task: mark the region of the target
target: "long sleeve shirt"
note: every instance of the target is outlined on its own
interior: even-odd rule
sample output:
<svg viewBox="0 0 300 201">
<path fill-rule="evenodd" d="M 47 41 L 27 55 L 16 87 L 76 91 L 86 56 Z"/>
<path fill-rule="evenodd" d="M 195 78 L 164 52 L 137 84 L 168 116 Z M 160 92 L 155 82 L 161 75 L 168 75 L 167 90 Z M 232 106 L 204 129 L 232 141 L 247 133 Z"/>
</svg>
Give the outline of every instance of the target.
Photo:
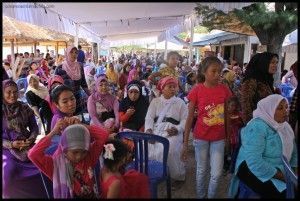
<svg viewBox="0 0 300 201">
<path fill-rule="evenodd" d="M 53 180 L 53 167 L 54 169 L 53 161 L 53 157 L 50 155 L 43 153 L 46 149 L 51 143 L 51 138 L 48 136 L 46 136 L 43 138 L 35 145 L 29 150 L 28 156 L 31 161 L 51 180 Z M 80 167 L 78 168 L 82 168 L 90 166 L 94 167 L 98 160 L 102 150 L 102 148 L 108 137 L 108 134 L 106 130 L 100 127 L 96 126 L 90 126 L 89 129 L 91 139 L 94 139 L 91 144 L 90 148 L 86 157 L 81 161 L 75 165 L 75 168 Z"/>
</svg>

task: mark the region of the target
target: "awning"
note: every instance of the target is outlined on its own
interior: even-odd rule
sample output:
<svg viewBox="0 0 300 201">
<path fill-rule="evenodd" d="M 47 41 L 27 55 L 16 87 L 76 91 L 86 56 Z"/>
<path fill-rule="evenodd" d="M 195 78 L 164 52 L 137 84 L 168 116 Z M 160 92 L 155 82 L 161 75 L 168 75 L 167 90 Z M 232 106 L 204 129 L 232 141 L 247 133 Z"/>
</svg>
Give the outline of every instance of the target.
<svg viewBox="0 0 300 201">
<path fill-rule="evenodd" d="M 286 36 L 283 42 L 283 46 L 282 44 L 283 47 L 286 46 L 293 44 L 299 43 L 297 42 L 298 40 L 298 33 L 297 35 L 298 29 L 296 29 L 296 30 L 292 32 Z"/>
</svg>

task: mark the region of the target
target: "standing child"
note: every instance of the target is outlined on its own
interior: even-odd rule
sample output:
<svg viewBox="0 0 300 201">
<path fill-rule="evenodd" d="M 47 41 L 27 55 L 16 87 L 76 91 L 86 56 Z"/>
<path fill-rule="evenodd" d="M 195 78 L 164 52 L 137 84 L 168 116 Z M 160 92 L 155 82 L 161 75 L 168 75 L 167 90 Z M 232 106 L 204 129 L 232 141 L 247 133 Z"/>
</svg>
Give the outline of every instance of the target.
<svg viewBox="0 0 300 201">
<path fill-rule="evenodd" d="M 197 198 L 203 198 L 206 196 L 205 183 L 205 177 L 207 174 L 207 163 L 210 163 L 210 176 L 207 199 L 216 197 L 218 183 L 222 172 L 224 160 L 224 152 L 225 140 L 228 137 L 225 135 L 224 114 L 225 102 L 232 94 L 228 87 L 220 83 L 220 77 L 222 66 L 221 61 L 215 57 L 206 57 L 201 63 L 201 68 L 199 68 L 199 74 L 203 73 L 205 77 L 204 83 L 200 83 L 192 89 L 188 95 L 189 104 L 188 117 L 185 125 L 184 142 L 181 158 L 186 162 L 187 158 L 189 135 L 193 120 L 195 108 L 197 107 L 198 111 L 198 116 L 194 131 L 193 129 L 194 139 L 193 144 L 195 148 L 195 157 L 197 166 L 196 179 Z"/>
<path fill-rule="evenodd" d="M 36 144 L 29 152 L 29 159 L 45 174 L 53 181 L 53 190 L 54 198 L 97 198 L 99 195 L 97 188 L 95 176 L 93 170 L 98 160 L 101 153 L 101 148 L 107 139 L 108 135 L 107 131 L 102 128 L 95 126 L 90 126 L 79 124 L 78 119 L 74 117 L 65 117 L 64 119 L 60 119 L 50 133 Z M 53 156 L 44 153 L 45 149 L 50 145 L 52 136 L 61 132 L 66 127 L 62 134 L 58 148 Z"/>
<path fill-rule="evenodd" d="M 130 157 L 129 147 L 120 140 L 114 139 L 106 142 L 104 146 L 103 157 L 104 166 L 101 170 L 101 183 L 102 197 L 105 198 L 150 198 L 150 193 L 148 177 L 145 175 L 134 170 L 128 170 L 123 176 L 120 172 L 122 168 L 127 162 Z"/>
<path fill-rule="evenodd" d="M 228 150 L 225 150 L 226 159 L 225 165 L 227 161 L 227 168 L 229 168 L 230 172 L 234 171 L 234 167 L 236 155 L 239 147 L 238 147 L 240 143 L 239 140 L 239 132 L 240 130 L 243 126 L 243 121 L 241 115 L 241 109 L 239 101 L 237 97 L 235 96 L 234 96 L 228 100 L 228 120 L 227 133 L 230 141 L 230 145 Z"/>
</svg>

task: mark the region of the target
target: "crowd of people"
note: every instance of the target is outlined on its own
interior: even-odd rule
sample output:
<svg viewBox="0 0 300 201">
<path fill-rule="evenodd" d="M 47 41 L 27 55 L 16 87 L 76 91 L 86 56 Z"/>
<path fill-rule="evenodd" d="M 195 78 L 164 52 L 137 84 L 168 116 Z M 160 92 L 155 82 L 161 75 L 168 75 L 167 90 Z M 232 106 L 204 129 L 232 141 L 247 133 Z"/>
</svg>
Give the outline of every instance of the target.
<svg viewBox="0 0 300 201">
<path fill-rule="evenodd" d="M 41 56 L 27 53 L 15 55 L 15 63 L 8 56 L 3 65 L 3 130 L 3 175 L 2 182 L 4 198 L 47 198 L 40 174 L 45 174 L 49 179 L 52 186 L 54 198 L 149 198 L 150 194 L 147 176 L 136 171 L 122 171 L 122 167 L 132 160 L 131 154 L 134 148 L 130 143 L 114 138 L 119 131 L 138 131 L 162 136 L 169 140 L 170 146 L 167 164 L 168 164 L 174 190 L 180 189 L 186 179 L 186 162 L 188 155 L 189 135 L 193 132 L 193 145 L 195 149 L 197 198 L 216 198 L 222 173 L 231 165 L 233 176 L 229 194 L 234 198 L 238 193 L 239 182 L 243 182 L 262 197 L 284 197 L 286 192 L 281 155 L 286 156 L 292 167 L 297 167 L 297 153 L 295 140 L 298 127 L 298 121 L 296 115 L 298 106 L 297 63 L 291 68 L 292 72 L 283 77 L 283 82 L 293 80 L 294 92 L 291 101 L 282 96 L 280 90 L 273 87 L 274 83 L 273 74 L 277 71 L 278 55 L 267 52 L 255 54 L 244 69 L 234 60 L 224 66 L 225 60 L 212 56 L 206 57 L 197 65 L 194 60 L 189 66 L 186 58 L 175 51 L 169 52 L 165 62 L 159 55 L 155 58 L 150 55 L 122 54 L 119 58 L 108 61 L 106 57 L 101 57 L 96 65 L 79 47 L 69 46 L 64 56 L 46 54 L 45 59 Z M 149 143 L 149 159 L 161 160 L 163 148 L 158 144 Z M 28 85 L 23 94 L 25 99 L 19 99 L 18 79 L 26 78 Z M 92 169 L 102 160 L 98 179 Z M 205 178 L 210 168 L 210 176 L 208 190 L 206 190 Z M 43 124 L 45 135 L 41 140 L 36 141 L 37 136 L 42 134 Z M 236 161 L 232 160 L 237 152 Z"/>
</svg>

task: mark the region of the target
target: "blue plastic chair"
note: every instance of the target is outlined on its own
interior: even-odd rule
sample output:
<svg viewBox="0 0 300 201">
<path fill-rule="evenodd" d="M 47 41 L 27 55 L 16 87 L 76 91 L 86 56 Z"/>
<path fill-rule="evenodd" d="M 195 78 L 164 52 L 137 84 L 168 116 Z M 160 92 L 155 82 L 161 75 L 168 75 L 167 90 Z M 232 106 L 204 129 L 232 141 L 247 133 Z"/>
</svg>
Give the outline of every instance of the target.
<svg viewBox="0 0 300 201">
<path fill-rule="evenodd" d="M 16 83 L 18 87 L 18 90 L 20 90 L 24 89 L 25 92 L 28 86 L 27 78 L 21 78 L 17 80 Z"/>
<path fill-rule="evenodd" d="M 171 199 L 171 181 L 167 163 L 169 148 L 169 143 L 168 139 L 157 135 L 150 134 L 139 132 L 131 131 L 125 132 L 119 132 L 116 137 L 121 139 L 125 138 L 128 139 L 133 140 L 134 144 L 134 156 L 135 158 L 133 162 L 128 165 L 126 169 L 134 169 L 140 172 L 145 174 L 149 177 L 151 194 L 151 198 L 157 198 L 157 187 L 160 182 L 166 181 L 167 193 L 167 197 Z M 164 149 L 163 152 L 163 161 L 149 160 L 148 155 L 148 141 L 153 141 L 163 144 Z"/>
<path fill-rule="evenodd" d="M 256 193 L 249 187 L 241 181 L 239 181 L 239 190 L 238 199 L 247 199 L 256 198 L 260 198 L 260 196 Z"/>
<path fill-rule="evenodd" d="M 52 199 L 54 198 L 53 195 L 53 183 L 45 174 L 40 171 L 41 178 L 44 186 L 44 188 L 46 192 L 48 199 Z"/>
<path fill-rule="evenodd" d="M 27 89 L 28 85 L 27 78 L 21 78 L 17 80 L 16 83 L 18 87 L 19 95 L 20 100 L 25 103 L 27 103 L 27 100 L 25 96 L 25 93 Z"/>
<path fill-rule="evenodd" d="M 47 130 L 48 132 L 45 118 L 43 115 L 42 108 L 39 108 L 39 112 L 42 124 L 45 134 L 48 134 Z"/>
<path fill-rule="evenodd" d="M 284 174 L 286 181 L 287 186 L 286 191 L 286 198 L 295 198 L 295 186 L 297 186 L 298 182 L 298 178 L 291 168 L 291 167 L 288 161 L 285 156 L 282 155 L 282 159 L 284 167 Z"/>
</svg>

